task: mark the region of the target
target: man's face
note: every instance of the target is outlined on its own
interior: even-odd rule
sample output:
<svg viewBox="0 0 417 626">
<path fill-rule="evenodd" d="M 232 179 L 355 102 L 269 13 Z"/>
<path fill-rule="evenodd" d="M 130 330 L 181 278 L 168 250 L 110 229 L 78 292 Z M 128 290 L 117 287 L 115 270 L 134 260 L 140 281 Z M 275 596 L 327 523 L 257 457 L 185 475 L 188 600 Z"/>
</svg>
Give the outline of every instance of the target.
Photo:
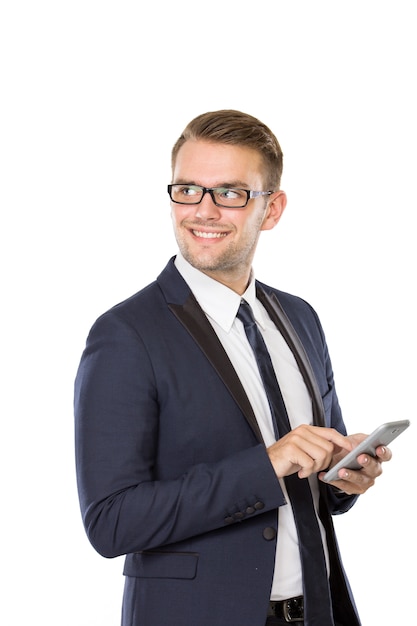
<svg viewBox="0 0 417 626">
<path fill-rule="evenodd" d="M 215 206 L 208 192 L 199 205 L 190 205 L 171 203 L 174 232 L 180 250 L 185 259 L 196 268 L 240 293 L 246 288 L 260 231 L 272 228 L 277 222 L 285 205 L 285 194 L 278 192 L 271 196 L 267 196 L 250 199 L 246 207 L 242 209 L 232 209 Z M 187 141 L 179 150 L 175 164 L 172 183 L 192 184 L 208 187 L 233 187 L 266 192 L 263 181 L 261 156 L 254 150 L 246 147 L 200 141 Z M 282 207 L 277 218 L 271 207 L 276 201 L 281 198 Z"/>
</svg>

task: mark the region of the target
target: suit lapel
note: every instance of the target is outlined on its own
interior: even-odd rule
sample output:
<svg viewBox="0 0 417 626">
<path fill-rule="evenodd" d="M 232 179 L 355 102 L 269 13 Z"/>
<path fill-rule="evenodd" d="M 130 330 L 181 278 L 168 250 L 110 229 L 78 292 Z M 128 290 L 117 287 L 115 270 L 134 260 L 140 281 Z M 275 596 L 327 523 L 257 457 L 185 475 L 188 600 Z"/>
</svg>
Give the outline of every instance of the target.
<svg viewBox="0 0 417 626">
<path fill-rule="evenodd" d="M 259 442 L 263 442 L 263 440 L 256 418 L 251 405 L 238 376 L 229 359 L 218 337 L 204 313 L 191 292 L 184 304 L 176 304 L 172 303 L 168 304 L 169 308 L 194 339 L 215 369 L 240 408 Z"/>
<path fill-rule="evenodd" d="M 215 369 L 240 408 L 259 442 L 264 442 L 253 410 L 245 391 L 218 337 L 185 281 L 180 276 L 175 267 L 173 258 L 158 278 L 158 281 L 166 295 L 169 308 L 194 339 Z M 294 355 L 312 399 L 314 425 L 325 426 L 324 409 L 320 391 L 311 365 L 308 356 L 300 339 L 274 293 L 269 294 L 256 283 L 257 296 L 267 311 L 272 320 L 282 334 Z"/>
<path fill-rule="evenodd" d="M 274 293 L 268 294 L 257 284 L 256 289 L 257 297 L 266 309 L 270 317 L 281 333 L 291 350 L 294 356 L 308 390 L 312 399 L 313 413 L 313 421 L 316 426 L 325 426 L 325 415 L 323 403 L 321 395 L 310 361 L 302 343 L 291 323 Z"/>
</svg>

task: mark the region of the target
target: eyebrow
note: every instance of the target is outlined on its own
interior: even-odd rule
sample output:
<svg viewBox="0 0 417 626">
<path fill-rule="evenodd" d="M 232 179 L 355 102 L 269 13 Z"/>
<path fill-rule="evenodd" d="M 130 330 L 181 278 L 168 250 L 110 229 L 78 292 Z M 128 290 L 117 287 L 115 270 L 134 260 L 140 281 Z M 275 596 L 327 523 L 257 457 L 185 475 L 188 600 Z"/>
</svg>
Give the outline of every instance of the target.
<svg viewBox="0 0 417 626">
<path fill-rule="evenodd" d="M 214 188 L 236 188 L 249 189 L 249 185 L 243 181 L 237 180 L 233 180 L 235 181 L 231 181 L 218 183 L 212 186 Z M 171 184 L 194 185 L 204 187 L 206 187 L 206 185 L 192 181 L 184 179 L 179 179 Z"/>
</svg>

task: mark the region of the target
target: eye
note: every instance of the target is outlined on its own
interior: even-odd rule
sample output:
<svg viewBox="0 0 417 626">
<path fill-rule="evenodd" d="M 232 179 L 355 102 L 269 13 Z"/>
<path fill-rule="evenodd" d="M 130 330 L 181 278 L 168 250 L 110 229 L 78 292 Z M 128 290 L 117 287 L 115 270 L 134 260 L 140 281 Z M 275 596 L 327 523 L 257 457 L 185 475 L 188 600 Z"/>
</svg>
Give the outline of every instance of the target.
<svg viewBox="0 0 417 626">
<path fill-rule="evenodd" d="M 180 185 L 182 186 L 178 186 L 178 193 L 179 193 L 185 196 L 190 197 L 198 195 L 201 195 L 202 190 L 201 188 L 197 186 L 185 185 Z"/>
<path fill-rule="evenodd" d="M 179 184 L 174 184 L 171 189 L 172 193 L 177 197 L 181 196 L 190 197 L 201 195 L 202 191 L 201 187 L 193 185 Z"/>
<path fill-rule="evenodd" d="M 217 188 L 216 192 L 218 196 L 225 200 L 246 200 L 246 191 L 241 189 L 231 188 Z"/>
</svg>

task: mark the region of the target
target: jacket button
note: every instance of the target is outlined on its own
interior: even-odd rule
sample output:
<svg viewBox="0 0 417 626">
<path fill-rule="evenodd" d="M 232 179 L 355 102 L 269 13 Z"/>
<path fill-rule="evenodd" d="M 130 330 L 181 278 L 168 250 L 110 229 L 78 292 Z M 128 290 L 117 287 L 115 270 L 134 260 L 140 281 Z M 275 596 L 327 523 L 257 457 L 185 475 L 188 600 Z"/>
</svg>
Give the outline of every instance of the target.
<svg viewBox="0 0 417 626">
<path fill-rule="evenodd" d="M 254 512 L 255 514 L 255 508 L 251 506 L 248 506 L 246 509 L 246 513 L 249 515 L 253 514 Z"/>
<path fill-rule="evenodd" d="M 272 527 L 266 527 L 263 531 L 263 538 L 268 541 L 274 540 L 277 534 L 276 529 L 275 529 Z"/>
<path fill-rule="evenodd" d="M 262 510 L 264 507 L 265 506 L 263 502 L 257 501 L 254 505 L 255 510 Z"/>
<path fill-rule="evenodd" d="M 227 524 L 230 524 L 234 522 L 235 521 L 233 517 L 231 516 L 227 516 L 229 517 L 224 518 L 224 522 Z"/>
</svg>

